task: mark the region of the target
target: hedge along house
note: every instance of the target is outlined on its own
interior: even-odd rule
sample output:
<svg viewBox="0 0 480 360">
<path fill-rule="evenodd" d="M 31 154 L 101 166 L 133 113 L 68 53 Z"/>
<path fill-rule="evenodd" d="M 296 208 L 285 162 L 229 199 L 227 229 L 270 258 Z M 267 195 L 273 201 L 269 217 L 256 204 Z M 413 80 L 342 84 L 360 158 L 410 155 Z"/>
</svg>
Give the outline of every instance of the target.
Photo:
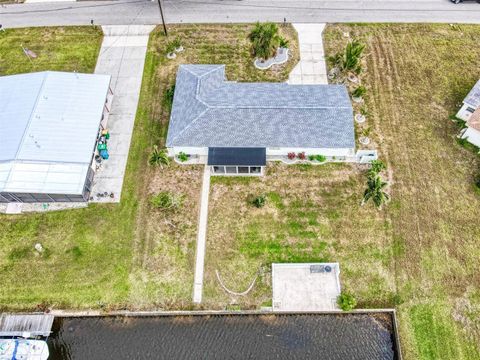
<svg viewBox="0 0 480 360">
<path fill-rule="evenodd" d="M 463 101 L 462 107 L 461 107 L 456 116 L 462 120 L 466 122 L 466 128 L 461 132 L 460 137 L 467 140 L 475 146 L 480 147 L 480 79 L 474 86 Z"/>
<path fill-rule="evenodd" d="M 289 153 L 303 153 L 307 155 L 324 155 L 328 160 L 349 161 L 356 161 L 353 110 L 346 87 L 341 85 L 290 85 L 286 83 L 239 83 L 225 80 L 225 65 L 180 65 L 177 74 L 175 91 L 166 145 L 170 156 L 188 163 L 198 163 L 212 165 L 211 172 L 215 174 L 231 175 L 242 174 L 261 175 L 267 160 L 286 160 Z"/>
<path fill-rule="evenodd" d="M 13 202 L 80 202 L 88 200 L 94 173 L 92 162 L 100 129 L 105 127 L 112 95 L 110 88 L 110 76 L 59 72 L 40 72 L 0 77 L 0 202 L 6 203 Z"/>
</svg>

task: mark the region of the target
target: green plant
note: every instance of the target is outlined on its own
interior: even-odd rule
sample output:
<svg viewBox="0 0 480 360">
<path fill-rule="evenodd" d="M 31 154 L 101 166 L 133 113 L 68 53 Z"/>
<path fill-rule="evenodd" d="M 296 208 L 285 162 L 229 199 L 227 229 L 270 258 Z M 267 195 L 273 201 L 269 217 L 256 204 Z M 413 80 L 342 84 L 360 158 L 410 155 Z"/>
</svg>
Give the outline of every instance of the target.
<svg viewBox="0 0 480 360">
<path fill-rule="evenodd" d="M 172 85 L 168 87 L 163 94 L 162 105 L 170 111 L 172 107 L 174 96 L 175 89 L 175 85 Z"/>
<path fill-rule="evenodd" d="M 347 44 L 343 61 L 343 69 L 347 71 L 353 71 L 360 74 L 361 68 L 360 63 L 363 52 L 365 48 L 365 45 L 361 43 L 357 40 L 353 40 Z"/>
<path fill-rule="evenodd" d="M 364 195 L 362 201 L 362 206 L 371 199 L 372 199 L 375 205 L 379 209 L 381 209 L 382 205 L 388 201 L 390 197 L 384 190 L 387 185 L 387 183 L 382 180 L 380 176 L 376 175 L 378 176 L 372 177 L 367 178 L 367 188 L 364 192 Z"/>
<path fill-rule="evenodd" d="M 189 157 L 186 153 L 182 152 L 180 152 L 177 156 L 178 159 L 182 162 L 183 162 L 187 161 Z"/>
<path fill-rule="evenodd" d="M 340 308 L 344 311 L 349 311 L 353 310 L 356 306 L 357 302 L 355 298 L 352 294 L 346 292 L 342 292 L 337 298 L 337 302 Z"/>
<path fill-rule="evenodd" d="M 174 38 L 176 39 L 172 40 L 172 43 L 174 47 L 174 49 L 176 49 L 180 47 L 181 47 L 181 42 L 179 38 Z"/>
<path fill-rule="evenodd" d="M 361 62 L 361 57 L 366 46 L 357 40 L 353 40 L 348 43 L 343 53 L 337 53 L 336 55 L 332 56 L 327 59 L 331 65 L 338 67 L 342 71 L 347 72 L 351 71 L 359 74 L 362 70 L 360 62 Z"/>
<path fill-rule="evenodd" d="M 368 137 L 370 135 L 371 131 L 371 127 L 367 127 L 361 130 L 361 135 L 365 137 Z"/>
<path fill-rule="evenodd" d="M 368 111 L 366 107 L 364 106 L 362 106 L 360 110 L 360 114 L 364 116 L 367 116 L 368 115 Z"/>
<path fill-rule="evenodd" d="M 288 48 L 289 45 L 289 41 L 283 37 L 279 37 L 279 46 L 283 48 Z"/>
<path fill-rule="evenodd" d="M 269 22 L 267 23 L 263 23 L 257 22 L 254 28 L 249 35 L 249 39 L 252 43 L 252 51 L 254 55 L 262 59 L 267 59 L 275 55 L 276 51 L 279 46 L 280 42 L 280 37 L 278 34 L 278 26 L 274 23 Z"/>
<path fill-rule="evenodd" d="M 250 199 L 250 203 L 254 206 L 258 208 L 259 208 L 263 207 L 266 203 L 266 196 L 262 194 L 262 195 L 257 196 Z"/>
<path fill-rule="evenodd" d="M 314 155 L 308 155 L 308 160 L 313 161 L 315 160 L 316 156 Z"/>
<path fill-rule="evenodd" d="M 326 161 L 326 157 L 324 155 L 318 154 L 319 155 L 315 155 L 315 160 L 319 162 L 321 162 L 321 163 Z"/>
<path fill-rule="evenodd" d="M 362 98 L 366 93 L 366 88 L 363 86 L 359 86 L 353 90 L 352 93 L 352 97 L 357 98 Z"/>
<path fill-rule="evenodd" d="M 157 145 L 154 145 L 153 148 L 152 152 L 150 155 L 149 160 L 149 164 L 153 166 L 160 166 L 162 169 L 164 165 L 168 166 L 170 162 L 170 160 L 166 151 L 167 150 L 159 150 Z"/>
<path fill-rule="evenodd" d="M 169 54 L 174 52 L 177 46 L 176 45 L 175 40 L 168 42 L 166 46 L 166 53 Z"/>
<path fill-rule="evenodd" d="M 384 162 L 380 160 L 375 160 L 370 163 L 370 168 L 368 172 L 368 176 L 370 177 L 374 177 L 376 176 L 382 171 L 386 169 L 386 166 Z"/>
<path fill-rule="evenodd" d="M 185 196 L 181 194 L 177 194 L 167 191 L 163 191 L 151 197 L 150 202 L 153 207 L 164 210 L 175 210 L 181 207 L 183 203 Z"/>
</svg>

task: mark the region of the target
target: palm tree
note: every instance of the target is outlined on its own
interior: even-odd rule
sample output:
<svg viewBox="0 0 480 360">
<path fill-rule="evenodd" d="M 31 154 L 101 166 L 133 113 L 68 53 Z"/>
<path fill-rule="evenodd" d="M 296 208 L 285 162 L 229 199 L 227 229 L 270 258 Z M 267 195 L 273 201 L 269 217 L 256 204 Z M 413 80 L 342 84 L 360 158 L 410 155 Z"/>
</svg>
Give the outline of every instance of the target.
<svg viewBox="0 0 480 360">
<path fill-rule="evenodd" d="M 149 164 L 155 166 L 160 166 L 163 170 L 163 165 L 168 166 L 170 162 L 170 160 L 166 151 L 164 150 L 159 150 L 156 144 L 155 146 L 154 144 L 152 153 L 150 155 L 149 160 Z"/>
<path fill-rule="evenodd" d="M 280 37 L 278 34 L 278 26 L 274 23 L 261 23 L 257 22 L 254 28 L 249 35 L 249 38 L 252 43 L 252 48 L 254 55 L 262 59 L 267 59 L 275 55 L 276 51 L 280 44 Z"/>
<path fill-rule="evenodd" d="M 357 40 L 352 40 L 354 41 L 349 42 L 346 47 L 342 66 L 344 70 L 357 72 L 357 75 L 361 71 L 360 62 L 362 54 L 365 48 L 365 45 L 361 43 Z"/>
<path fill-rule="evenodd" d="M 362 202 L 362 206 L 370 199 L 372 199 L 374 203 L 377 208 L 381 209 L 382 205 L 388 201 L 390 197 L 383 189 L 387 186 L 387 182 L 383 181 L 380 176 L 376 175 L 376 176 L 368 178 L 367 183 L 367 189 L 365 190 Z"/>
</svg>

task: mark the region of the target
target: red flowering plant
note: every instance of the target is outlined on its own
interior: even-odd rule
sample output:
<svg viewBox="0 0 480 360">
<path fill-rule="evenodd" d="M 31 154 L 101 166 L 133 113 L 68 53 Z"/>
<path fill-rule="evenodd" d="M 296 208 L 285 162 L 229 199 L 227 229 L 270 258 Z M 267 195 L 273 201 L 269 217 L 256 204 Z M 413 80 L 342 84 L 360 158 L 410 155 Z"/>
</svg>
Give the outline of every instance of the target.
<svg viewBox="0 0 480 360">
<path fill-rule="evenodd" d="M 296 155 L 294 152 L 289 152 L 287 155 L 288 159 L 292 160 L 295 159 Z"/>
<path fill-rule="evenodd" d="M 306 155 L 305 152 L 301 152 L 297 154 L 297 156 L 300 160 L 304 160 L 306 159 Z"/>
</svg>

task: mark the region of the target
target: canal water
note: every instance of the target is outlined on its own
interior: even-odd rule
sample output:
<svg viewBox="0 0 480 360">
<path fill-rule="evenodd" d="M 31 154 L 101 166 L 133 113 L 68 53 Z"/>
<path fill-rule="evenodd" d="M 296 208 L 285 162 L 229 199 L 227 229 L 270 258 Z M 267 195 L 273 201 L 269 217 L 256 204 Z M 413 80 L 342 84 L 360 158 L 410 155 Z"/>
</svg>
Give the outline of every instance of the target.
<svg viewBox="0 0 480 360">
<path fill-rule="evenodd" d="M 53 333 L 48 341 L 50 352 L 49 360 L 70 359 L 117 359 L 272 359 L 391 360 L 397 359 L 390 314 L 367 315 L 333 314 L 272 315 L 209 315 L 136 317 L 99 317 L 55 318 Z"/>
</svg>

